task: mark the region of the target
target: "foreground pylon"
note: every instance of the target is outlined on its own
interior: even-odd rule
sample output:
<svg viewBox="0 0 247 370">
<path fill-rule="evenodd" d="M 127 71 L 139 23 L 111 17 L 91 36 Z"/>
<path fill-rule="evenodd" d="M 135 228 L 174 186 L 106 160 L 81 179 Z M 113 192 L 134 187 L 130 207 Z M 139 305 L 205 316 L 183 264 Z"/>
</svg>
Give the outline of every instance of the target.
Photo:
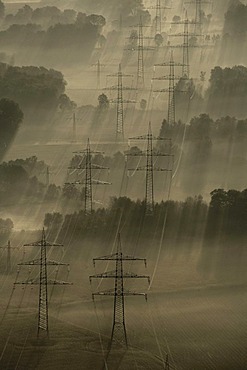
<svg viewBox="0 0 247 370">
<path fill-rule="evenodd" d="M 47 272 L 47 266 L 69 266 L 69 264 L 55 261 L 51 260 L 47 260 L 47 247 L 57 246 L 61 248 L 62 244 L 50 243 L 46 240 L 46 235 L 43 227 L 42 235 L 42 239 L 36 242 L 24 245 L 24 246 L 39 247 L 40 249 L 40 258 L 25 262 L 19 263 L 18 266 L 40 266 L 39 279 L 29 279 L 22 281 L 18 281 L 13 284 L 19 285 L 39 285 L 39 297 L 38 320 L 38 327 L 37 336 L 39 337 L 41 332 L 43 332 L 45 336 L 49 337 L 48 312 L 48 285 L 71 285 L 72 283 L 68 282 L 48 279 Z"/>
<path fill-rule="evenodd" d="M 120 234 L 118 234 L 117 239 L 117 249 L 116 253 L 106 256 L 100 257 L 93 259 L 94 266 L 97 261 L 115 261 L 115 270 L 89 276 L 90 282 L 94 279 L 107 279 L 111 278 L 114 279 L 114 289 L 103 291 L 96 292 L 92 294 L 94 300 L 95 296 L 114 296 L 114 305 L 113 320 L 110 347 L 111 348 L 113 344 L 115 344 L 126 347 L 128 346 L 127 334 L 126 330 L 125 319 L 125 296 L 143 296 L 147 299 L 146 293 L 143 293 L 131 291 L 124 288 L 124 283 L 125 279 L 142 279 L 140 278 L 148 279 L 148 282 L 150 282 L 150 277 L 146 275 L 140 275 L 130 272 L 125 271 L 123 266 L 123 262 L 140 261 L 144 261 L 146 267 L 146 258 L 139 258 L 132 256 L 122 254 L 122 250 Z"/>
</svg>

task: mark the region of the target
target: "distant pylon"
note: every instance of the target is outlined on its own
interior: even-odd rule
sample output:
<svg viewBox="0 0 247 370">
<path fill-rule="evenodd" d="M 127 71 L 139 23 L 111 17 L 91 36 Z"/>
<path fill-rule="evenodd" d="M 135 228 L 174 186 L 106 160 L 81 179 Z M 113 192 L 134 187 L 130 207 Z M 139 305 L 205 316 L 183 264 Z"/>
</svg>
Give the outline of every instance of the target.
<svg viewBox="0 0 247 370">
<path fill-rule="evenodd" d="M 146 278 L 150 283 L 150 277 L 146 275 L 140 275 L 130 272 L 125 272 L 123 266 L 123 262 L 144 261 L 146 267 L 146 259 L 142 258 L 139 258 L 132 256 L 122 254 L 122 250 L 120 234 L 118 234 L 117 241 L 117 249 L 116 253 L 106 256 L 100 257 L 93 259 L 94 266 L 96 261 L 115 261 L 115 270 L 94 275 L 90 275 L 90 283 L 93 278 L 101 279 L 110 278 L 114 279 L 114 290 L 100 291 L 92 294 L 94 300 L 95 295 L 104 296 L 114 296 L 114 305 L 113 320 L 111 338 L 110 347 L 111 349 L 112 344 L 117 344 L 122 346 L 127 347 L 128 345 L 125 321 L 125 296 L 134 296 L 141 295 L 147 297 L 146 293 L 132 292 L 124 288 L 124 279 Z"/>
<path fill-rule="evenodd" d="M 194 4 L 195 6 L 195 20 L 194 33 L 197 35 L 201 35 L 202 37 L 202 16 L 203 14 L 202 9 L 202 5 L 205 4 L 212 4 L 212 0 L 192 0 L 190 1 L 186 1 L 185 4 Z"/>
<path fill-rule="evenodd" d="M 144 88 L 145 84 L 144 69 L 144 52 L 143 33 L 143 29 L 142 18 L 140 15 L 140 20 L 138 30 L 138 60 L 137 79 L 137 88 Z"/>
<path fill-rule="evenodd" d="M 175 66 L 183 67 L 185 65 L 182 63 L 175 63 L 173 57 L 173 51 L 171 51 L 170 61 L 158 64 L 155 64 L 155 67 L 169 67 L 169 73 L 168 77 L 167 75 L 159 77 L 154 77 L 153 80 L 168 80 L 169 82 L 169 86 L 167 90 L 167 88 L 156 90 L 153 91 L 156 92 L 164 92 L 168 93 L 168 111 L 167 120 L 169 125 L 174 125 L 176 121 L 175 97 L 175 80 L 186 79 L 188 78 L 185 76 L 175 76 Z M 176 91 L 180 92 L 182 91 L 178 90 Z"/>
<path fill-rule="evenodd" d="M 117 73 L 108 75 L 108 77 L 117 77 L 118 82 L 117 86 L 113 86 L 108 88 L 103 89 L 113 91 L 117 90 L 117 98 L 115 99 L 110 100 L 111 103 L 116 103 L 117 108 L 116 127 L 116 141 L 123 141 L 124 139 L 124 104 L 127 103 L 135 103 L 135 101 L 133 100 L 124 99 L 123 96 L 123 90 L 126 91 L 136 90 L 135 88 L 131 87 L 123 86 L 123 77 L 134 77 L 131 75 L 127 74 L 123 74 L 122 71 L 121 64 L 119 64 L 118 72 Z"/>
<path fill-rule="evenodd" d="M 170 65 L 169 82 L 168 109 L 168 124 L 170 125 L 174 125 L 175 123 L 175 77 L 174 66 L 173 53 L 171 53 Z"/>
<path fill-rule="evenodd" d="M 0 249 L 6 250 L 7 251 L 6 258 L 6 272 L 9 273 L 10 273 L 12 268 L 11 257 L 11 251 L 14 250 L 19 249 L 19 247 L 12 247 L 11 244 L 10 240 L 8 240 L 7 245 L 3 246 L 0 247 Z"/>
<path fill-rule="evenodd" d="M 120 138 L 118 137 L 124 138 L 124 133 L 123 114 L 123 88 L 122 77 L 121 64 L 119 64 L 118 77 L 118 85 L 117 104 L 117 120 L 116 135 L 116 139 Z"/>
<path fill-rule="evenodd" d="M 85 158 L 85 168 L 86 172 L 85 179 L 85 193 L 84 197 L 85 211 L 87 213 L 92 213 L 92 171 L 91 156 L 90 143 L 88 138 L 88 140 Z"/>
<path fill-rule="evenodd" d="M 50 183 L 50 173 L 49 166 L 47 166 L 46 171 L 46 187 L 49 187 Z"/>
<path fill-rule="evenodd" d="M 183 51 L 183 63 L 182 72 L 182 76 L 185 77 L 189 78 L 190 77 L 189 50 L 189 23 L 187 13 L 186 11 L 186 15 L 184 23 L 184 32 Z"/>
<path fill-rule="evenodd" d="M 101 69 L 100 60 L 98 60 L 97 65 L 97 87 L 98 91 L 100 89 L 101 81 Z"/>
<path fill-rule="evenodd" d="M 145 196 L 146 212 L 147 215 L 152 215 L 154 211 L 154 192 L 153 185 L 154 187 L 153 180 L 154 182 L 153 173 L 153 137 L 151 127 L 151 123 L 149 123 L 149 125 L 147 137 L 147 156 L 146 161 L 147 159 L 146 166 L 146 192 Z"/>
<path fill-rule="evenodd" d="M 159 167 L 154 167 L 154 158 L 163 157 L 172 157 L 172 153 L 168 153 L 154 152 L 153 149 L 153 141 L 166 141 L 171 142 L 171 140 L 167 138 L 153 136 L 151 127 L 151 123 L 149 123 L 148 131 L 147 135 L 144 135 L 136 137 L 129 138 L 129 140 L 137 141 L 140 140 L 144 140 L 147 142 L 147 146 L 146 150 L 142 152 L 142 151 L 135 154 L 131 153 L 126 153 L 127 157 L 142 157 L 140 156 L 146 157 L 146 165 L 138 167 L 134 169 L 128 169 L 128 171 L 146 171 L 145 192 L 145 214 L 148 216 L 153 216 L 154 212 L 154 171 L 161 172 L 170 172 L 173 170 L 169 168 Z"/>
<path fill-rule="evenodd" d="M 160 0 L 156 0 L 156 9 L 155 26 L 155 34 L 161 34 L 162 30 L 161 23 L 161 5 Z"/>
<path fill-rule="evenodd" d="M 168 354 L 166 356 L 165 366 L 165 370 L 170 370 L 170 366 Z"/>
<path fill-rule="evenodd" d="M 83 154 L 84 163 L 74 167 L 70 165 L 69 169 L 78 170 L 85 170 L 85 180 L 83 181 L 77 181 L 69 183 L 66 184 L 69 184 L 84 185 L 84 208 L 85 212 L 87 215 L 92 213 L 93 205 L 92 207 L 93 201 L 92 189 L 93 185 L 110 185 L 111 183 L 103 181 L 97 180 L 92 179 L 92 170 L 109 170 L 109 168 L 105 167 L 95 164 L 92 163 L 92 154 L 99 154 L 102 152 L 96 151 L 92 151 L 90 147 L 90 141 L 88 137 L 88 139 L 86 149 L 82 151 L 78 152 L 78 154 Z"/>
<path fill-rule="evenodd" d="M 75 143 L 77 139 L 76 121 L 76 115 L 74 111 L 73 114 L 73 139 L 72 139 Z"/>
<path fill-rule="evenodd" d="M 155 10 L 155 35 L 157 34 L 161 34 L 162 32 L 162 10 L 165 9 L 171 9 L 171 7 L 163 6 L 161 6 L 161 0 L 156 0 L 156 4 L 155 6 L 151 6 L 146 9 Z"/>
<path fill-rule="evenodd" d="M 31 246 L 40 247 L 40 258 L 31 261 L 20 263 L 17 265 L 36 266 L 40 266 L 39 279 L 32 279 L 23 281 L 15 282 L 15 284 L 30 285 L 39 285 L 39 298 L 38 321 L 38 329 L 37 333 L 38 337 L 42 331 L 45 335 L 45 336 L 49 336 L 48 313 L 48 285 L 71 285 L 71 283 L 63 281 L 52 280 L 48 280 L 47 271 L 47 266 L 68 266 L 70 264 L 47 260 L 47 247 L 56 246 L 63 246 L 60 244 L 50 243 L 46 241 L 46 236 L 44 227 L 42 233 L 42 238 L 40 241 L 23 245 L 26 246 Z"/>
</svg>

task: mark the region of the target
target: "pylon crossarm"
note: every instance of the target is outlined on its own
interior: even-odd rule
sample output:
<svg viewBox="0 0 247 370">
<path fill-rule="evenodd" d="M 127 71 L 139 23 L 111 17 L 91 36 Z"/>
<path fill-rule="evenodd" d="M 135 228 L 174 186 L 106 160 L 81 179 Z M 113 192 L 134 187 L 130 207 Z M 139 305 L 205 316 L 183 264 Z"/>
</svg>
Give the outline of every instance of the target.
<svg viewBox="0 0 247 370">
<path fill-rule="evenodd" d="M 51 246 L 63 247 L 63 245 L 58 243 L 50 243 L 46 241 L 45 240 L 45 244 L 43 240 L 40 241 L 32 243 L 25 244 L 23 245 L 24 247 L 31 246 L 31 247 L 33 246 L 42 247 L 40 246 L 53 247 Z"/>
<path fill-rule="evenodd" d="M 122 86 L 122 90 L 125 91 L 135 91 L 138 90 L 134 87 Z M 102 90 L 118 91 L 119 90 L 119 86 L 118 85 L 116 86 L 108 87 L 107 89 L 107 87 Z"/>
<path fill-rule="evenodd" d="M 177 45 L 171 45 L 168 47 L 173 48 L 183 48 L 187 45 L 181 44 Z M 189 48 L 201 48 L 204 46 L 200 45 L 188 45 Z"/>
<path fill-rule="evenodd" d="M 153 80 L 170 80 L 170 76 L 169 75 L 165 75 L 166 76 L 155 77 L 151 79 Z M 188 78 L 183 76 L 174 76 L 174 80 L 188 80 Z"/>
<path fill-rule="evenodd" d="M 22 281 L 14 282 L 15 285 L 40 285 L 40 280 L 38 279 L 30 279 Z M 52 280 L 47 280 L 47 285 L 73 285 L 73 283 L 64 281 Z"/>
<path fill-rule="evenodd" d="M 117 253 L 113 253 L 115 254 L 100 257 L 96 258 L 93 259 L 93 263 L 95 266 L 96 261 L 114 261 L 119 260 Z M 123 260 L 121 261 L 143 261 L 146 267 L 147 263 L 145 258 L 141 258 L 127 255 L 123 255 L 121 259 Z"/>
<path fill-rule="evenodd" d="M 182 25 L 187 24 L 194 25 L 199 23 L 193 20 L 187 20 L 185 21 L 173 21 L 169 23 L 171 24 L 175 24 Z"/>
<path fill-rule="evenodd" d="M 109 167 L 105 167 L 97 164 L 91 164 L 91 169 L 109 169 Z M 72 166 L 68 167 L 68 169 L 72 169 L 83 170 L 87 168 L 84 166 L 77 166 L 73 167 Z"/>
<path fill-rule="evenodd" d="M 95 185 L 112 185 L 112 183 L 104 181 L 92 179 L 92 184 Z"/>
<path fill-rule="evenodd" d="M 183 63 L 173 62 L 165 62 L 163 63 L 155 64 L 154 67 L 161 67 L 168 66 L 166 67 L 174 66 L 178 66 L 182 67 L 183 66 L 187 66 L 187 65 Z"/>
<path fill-rule="evenodd" d="M 138 103 L 134 100 L 129 100 L 123 99 L 122 102 L 126 104 L 129 103 Z M 112 99 L 111 98 L 110 103 L 118 103 L 120 99 Z"/>
<path fill-rule="evenodd" d="M 146 275 L 140 275 L 130 272 L 126 272 L 122 274 L 118 275 L 115 270 L 111 271 L 110 271 L 93 275 L 89 276 L 90 282 L 92 279 L 103 278 L 115 278 L 119 279 L 124 278 L 124 279 L 131 278 L 145 278 L 149 280 L 150 280 L 150 277 Z"/>
<path fill-rule="evenodd" d="M 123 74 L 122 72 L 118 72 L 114 74 L 108 74 L 107 77 L 118 77 L 119 75 L 120 73 L 122 77 L 133 77 L 133 75 L 131 74 Z"/>
<path fill-rule="evenodd" d="M 132 291 L 127 290 L 127 292 L 125 289 L 123 295 L 126 296 L 144 296 L 147 302 L 147 293 L 138 292 Z"/>
<path fill-rule="evenodd" d="M 47 279 L 47 284 L 52 285 L 73 285 L 73 283 L 71 282 L 57 280 L 53 280 L 49 279 L 48 281 Z"/>
<path fill-rule="evenodd" d="M 86 154 L 88 153 L 88 149 L 84 149 L 84 150 L 71 152 L 74 154 Z M 100 151 L 92 151 L 90 148 L 90 154 L 104 154 L 104 152 Z"/>
<path fill-rule="evenodd" d="M 182 37 L 186 36 L 191 37 L 195 37 L 193 36 L 200 37 L 204 35 L 201 34 L 187 33 L 181 32 L 183 33 L 169 34 L 169 36 L 175 37 L 179 36 L 177 37 Z"/>
</svg>

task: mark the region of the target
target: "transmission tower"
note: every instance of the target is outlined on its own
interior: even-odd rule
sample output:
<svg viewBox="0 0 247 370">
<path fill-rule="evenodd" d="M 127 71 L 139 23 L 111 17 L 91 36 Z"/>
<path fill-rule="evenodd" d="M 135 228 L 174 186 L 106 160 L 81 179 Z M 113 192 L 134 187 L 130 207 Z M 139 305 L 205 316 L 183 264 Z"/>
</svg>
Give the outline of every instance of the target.
<svg viewBox="0 0 247 370">
<path fill-rule="evenodd" d="M 119 66 L 118 73 L 109 75 L 106 77 L 117 77 L 117 82 L 118 80 L 117 86 L 112 86 L 104 89 L 104 90 L 117 91 L 117 98 L 115 99 L 110 100 L 111 103 L 115 103 L 117 107 L 116 132 L 116 140 L 121 142 L 124 138 L 124 104 L 131 103 L 137 103 L 133 100 L 123 99 L 123 91 L 129 91 L 136 90 L 135 88 L 131 87 L 123 86 L 123 77 L 134 77 L 131 75 L 122 73 L 121 64 L 119 64 Z"/>
<path fill-rule="evenodd" d="M 168 93 L 168 114 L 167 121 L 169 125 L 174 125 L 176 121 L 175 97 L 175 79 L 176 80 L 187 79 L 186 75 L 185 77 L 177 76 L 175 74 L 175 67 L 177 66 L 182 67 L 180 66 L 184 67 L 184 64 L 180 63 L 174 62 L 173 56 L 173 52 L 171 52 L 170 62 L 166 62 L 158 64 L 155 64 L 155 67 L 169 67 L 170 69 L 169 75 L 165 75 L 160 77 L 154 77 L 153 80 L 157 80 L 161 81 L 168 80 L 169 82 L 169 87 L 164 89 L 154 90 L 154 92 L 157 92 Z M 176 90 L 176 91 L 181 92 L 183 91 L 180 90 Z"/>
<path fill-rule="evenodd" d="M 190 37 L 194 37 L 196 36 L 200 37 L 203 35 L 200 33 L 190 33 L 189 30 L 189 25 L 193 24 L 194 25 L 197 23 L 194 21 L 190 21 L 188 20 L 187 11 L 186 12 L 185 19 L 184 21 L 172 22 L 172 24 L 177 24 L 184 25 L 184 31 L 181 33 L 171 34 L 168 36 L 173 37 L 183 37 L 183 44 L 177 45 L 172 45 L 169 47 L 174 48 L 181 48 L 183 52 L 183 63 L 181 64 L 182 68 L 182 76 L 185 77 L 190 78 L 190 66 L 189 49 L 192 48 L 197 48 L 202 46 L 200 45 L 195 45 L 190 44 L 189 39 Z"/>
<path fill-rule="evenodd" d="M 148 216 L 153 216 L 154 210 L 154 172 L 169 172 L 173 171 L 169 168 L 159 167 L 154 167 L 154 158 L 165 157 L 172 157 L 172 153 L 162 153 L 154 150 L 153 145 L 153 141 L 167 141 L 171 144 L 171 139 L 153 136 L 151 127 L 151 123 L 149 123 L 148 131 L 147 135 L 140 136 L 136 137 L 133 137 L 128 140 L 136 141 L 143 140 L 147 142 L 147 146 L 145 151 L 143 151 L 136 153 L 127 153 L 127 156 L 132 157 L 146 157 L 146 165 L 138 167 L 135 169 L 127 169 L 130 171 L 146 171 L 145 194 L 145 214 Z"/>
<path fill-rule="evenodd" d="M 2 246 L 1 245 L 0 249 L 5 250 L 7 251 L 6 258 L 6 273 L 10 273 L 12 268 L 11 259 L 11 253 L 13 250 L 17 250 L 18 249 L 19 251 L 19 247 L 12 247 L 11 244 L 10 239 L 7 244 L 8 245 Z"/>
<path fill-rule="evenodd" d="M 145 36 L 143 36 L 143 27 L 151 27 L 149 26 L 143 26 L 142 17 L 140 16 L 139 24 L 133 26 L 131 27 L 138 28 L 137 47 L 137 48 L 133 47 L 129 48 L 127 48 L 127 50 L 136 51 L 137 49 L 137 58 L 138 56 L 137 65 L 137 89 L 143 89 L 145 86 L 145 77 L 144 56 L 144 51 L 154 51 L 156 47 L 148 46 L 144 46 L 144 39 L 149 39 L 153 40 L 153 37 Z"/>
<path fill-rule="evenodd" d="M 72 283 L 68 282 L 48 279 L 47 272 L 47 266 L 69 266 L 69 264 L 55 261 L 47 259 L 47 247 L 51 247 L 56 246 L 60 247 L 63 245 L 54 243 L 49 243 L 46 239 L 46 235 L 43 227 L 42 235 L 42 239 L 36 242 L 23 245 L 25 246 L 40 247 L 40 258 L 25 262 L 19 263 L 19 266 L 40 266 L 39 279 L 30 279 L 22 281 L 18 281 L 13 284 L 19 285 L 39 285 L 39 297 L 38 320 L 38 327 L 37 336 L 39 337 L 42 331 L 45 336 L 49 337 L 48 312 L 48 285 L 71 285 Z"/>
<path fill-rule="evenodd" d="M 162 10 L 165 9 L 171 9 L 171 7 L 163 6 L 161 6 L 161 0 L 156 0 L 156 5 L 154 6 L 149 7 L 146 9 L 155 10 L 155 35 L 163 33 L 162 32 Z"/>
<path fill-rule="evenodd" d="M 191 4 L 195 6 L 195 24 L 194 33 L 202 35 L 202 17 L 203 13 L 202 6 L 206 4 L 212 4 L 212 1 L 210 0 L 193 0 L 191 1 L 186 1 L 185 4 Z"/>
<path fill-rule="evenodd" d="M 85 170 L 85 180 L 81 181 L 77 181 L 66 184 L 84 185 L 84 209 L 86 214 L 91 214 L 92 212 L 93 197 L 92 192 L 93 185 L 111 185 L 111 183 L 103 181 L 92 179 L 92 170 L 109 170 L 109 167 L 105 167 L 92 163 L 92 154 L 98 154 L 103 153 L 98 151 L 92 151 L 90 147 L 90 142 L 88 138 L 87 146 L 86 149 L 76 153 L 79 154 L 84 154 L 81 163 L 77 166 L 70 166 L 69 169 L 77 170 L 82 171 L 80 170 Z"/>
<path fill-rule="evenodd" d="M 90 282 L 94 279 L 114 279 L 115 283 L 114 288 L 109 290 L 96 292 L 92 295 L 94 300 L 95 296 L 114 296 L 114 308 L 112 330 L 111 336 L 110 349 L 113 343 L 119 344 L 127 347 L 128 345 L 126 328 L 125 321 L 125 296 L 143 296 L 147 299 L 146 293 L 142 293 L 128 290 L 125 289 L 124 284 L 125 279 L 147 279 L 150 284 L 150 277 L 146 275 L 140 275 L 130 272 L 126 272 L 124 269 L 124 262 L 144 261 L 146 267 L 146 259 L 127 255 L 123 254 L 122 250 L 120 234 L 118 234 L 117 241 L 117 249 L 116 253 L 109 255 L 93 259 L 94 266 L 97 261 L 115 261 L 115 268 L 113 271 L 109 271 L 102 273 L 89 276 Z"/>
</svg>

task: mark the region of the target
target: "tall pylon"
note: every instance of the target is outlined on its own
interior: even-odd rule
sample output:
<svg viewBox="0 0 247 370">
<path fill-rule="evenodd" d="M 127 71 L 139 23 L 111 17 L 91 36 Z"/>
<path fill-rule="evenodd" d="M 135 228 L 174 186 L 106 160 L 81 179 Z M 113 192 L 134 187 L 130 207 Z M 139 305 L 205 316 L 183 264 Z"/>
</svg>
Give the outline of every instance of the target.
<svg viewBox="0 0 247 370">
<path fill-rule="evenodd" d="M 173 53 L 173 51 L 171 51 L 170 61 L 162 63 L 156 64 L 155 63 L 155 67 L 169 67 L 169 75 L 165 75 L 160 77 L 154 77 L 153 80 L 157 80 L 161 81 L 168 80 L 169 82 L 169 87 L 167 88 L 159 89 L 155 89 L 154 92 L 157 92 L 168 93 L 168 108 L 167 121 L 170 126 L 174 125 L 176 121 L 176 115 L 175 94 L 175 80 L 186 79 L 187 79 L 187 76 L 176 76 L 175 73 L 175 66 L 184 67 L 184 63 L 180 63 L 174 62 Z M 181 90 L 176 90 L 177 92 L 181 92 Z"/>
<path fill-rule="evenodd" d="M 67 182 L 66 184 L 84 185 L 84 210 L 87 215 L 91 214 L 93 209 L 93 197 L 92 190 L 94 185 L 111 185 L 111 183 L 109 182 L 92 179 L 92 170 L 109 170 L 109 167 L 101 166 L 97 164 L 92 164 L 92 154 L 103 154 L 99 151 L 92 151 L 90 145 L 90 141 L 88 137 L 86 149 L 82 151 L 78 152 L 73 152 L 78 154 L 83 155 L 81 163 L 77 166 L 69 166 L 68 169 L 77 170 L 82 171 L 80 170 L 85 170 L 85 179 L 81 181 Z"/>
<path fill-rule="evenodd" d="M 170 153 L 163 153 L 153 150 L 153 141 L 167 141 L 171 144 L 171 139 L 160 137 L 156 137 L 152 134 L 151 121 L 148 127 L 148 131 L 147 135 L 137 136 L 139 137 L 132 137 L 128 139 L 131 141 L 136 141 L 143 140 L 147 142 L 147 146 L 145 151 L 141 151 L 136 153 L 127 153 L 126 156 L 129 157 L 146 157 L 146 166 L 140 166 L 134 169 L 129 167 L 128 171 L 146 171 L 145 192 L 145 216 L 153 216 L 154 212 L 154 204 L 155 206 L 154 197 L 154 172 L 172 172 L 172 169 L 168 168 L 160 167 L 154 167 L 154 158 L 165 157 L 170 157 L 174 156 Z M 169 149 L 171 146 L 169 144 Z"/>
<path fill-rule="evenodd" d="M 40 258 L 33 260 L 25 262 L 19 263 L 18 266 L 40 266 L 39 279 L 31 279 L 22 281 L 18 281 L 13 284 L 30 285 L 39 285 L 39 297 L 38 320 L 38 325 L 37 336 L 39 337 L 42 332 L 46 338 L 49 336 L 49 327 L 48 302 L 48 285 L 71 285 L 72 283 L 68 282 L 48 279 L 47 272 L 47 266 L 69 266 L 69 264 L 55 261 L 51 260 L 47 260 L 47 247 L 57 246 L 61 248 L 62 244 L 50 243 L 46 240 L 46 235 L 44 227 L 42 233 L 42 239 L 36 242 L 23 245 L 25 246 L 40 247 Z"/>
<path fill-rule="evenodd" d="M 125 99 L 123 97 L 123 91 L 132 91 L 136 90 L 135 88 L 126 86 L 123 86 L 123 77 L 133 77 L 133 75 L 127 74 L 123 74 L 121 66 L 121 64 L 119 64 L 118 72 L 114 74 L 110 74 L 106 76 L 109 77 L 117 77 L 117 82 L 118 80 L 117 86 L 112 86 L 104 89 L 104 90 L 117 91 L 117 98 L 115 99 L 111 99 L 110 101 L 111 103 L 115 103 L 117 108 L 116 127 L 116 141 L 123 141 L 124 139 L 124 104 L 131 103 L 136 103 L 136 101 L 135 100 Z"/>
<path fill-rule="evenodd" d="M 127 333 L 126 329 L 125 318 L 125 296 L 143 296 L 147 299 L 146 293 L 134 292 L 125 289 L 124 284 L 125 279 L 140 279 L 142 278 L 147 279 L 150 284 L 150 277 L 146 275 L 139 275 L 135 273 L 124 271 L 123 262 L 144 261 L 146 267 L 146 258 L 140 258 L 123 254 L 122 250 L 120 234 L 118 234 L 117 239 L 117 248 L 116 253 L 106 256 L 100 257 L 93 259 L 94 266 L 97 261 L 115 261 L 115 268 L 113 271 L 109 271 L 102 273 L 89 276 L 90 282 L 94 279 L 107 279 L 111 278 L 114 279 L 114 289 L 105 291 L 99 291 L 92 294 L 93 300 L 95 296 L 114 296 L 114 304 L 113 319 L 111 336 L 110 349 L 114 343 L 121 346 L 128 347 Z"/>
<path fill-rule="evenodd" d="M 76 114 L 77 113 L 73 112 L 72 120 L 73 124 L 73 139 L 72 137 L 73 142 L 76 142 L 77 138 L 77 134 L 76 119 Z"/>
</svg>

